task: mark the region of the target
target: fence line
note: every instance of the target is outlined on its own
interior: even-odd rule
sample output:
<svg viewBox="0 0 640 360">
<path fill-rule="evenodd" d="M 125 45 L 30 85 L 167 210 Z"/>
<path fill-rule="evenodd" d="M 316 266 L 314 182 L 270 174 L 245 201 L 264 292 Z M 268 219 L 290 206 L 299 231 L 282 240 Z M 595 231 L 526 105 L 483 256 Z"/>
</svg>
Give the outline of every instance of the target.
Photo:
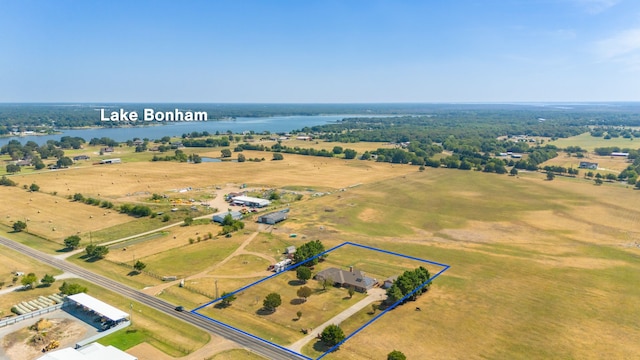
<svg viewBox="0 0 640 360">
<path fill-rule="evenodd" d="M 49 313 L 62 308 L 65 303 L 60 303 L 55 305 L 41 309 L 21 315 L 16 316 L 5 320 L 0 321 L 0 327 L 4 327 L 10 325 L 12 325 L 18 322 L 36 317 L 37 317 L 43 314 Z"/>
</svg>

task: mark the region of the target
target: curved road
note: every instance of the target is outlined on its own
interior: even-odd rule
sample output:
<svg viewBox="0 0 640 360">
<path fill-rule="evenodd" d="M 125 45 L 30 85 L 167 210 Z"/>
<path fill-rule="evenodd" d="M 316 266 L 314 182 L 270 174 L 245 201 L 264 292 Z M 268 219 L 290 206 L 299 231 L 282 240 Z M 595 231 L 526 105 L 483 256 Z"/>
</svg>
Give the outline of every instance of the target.
<svg viewBox="0 0 640 360">
<path fill-rule="evenodd" d="M 173 305 L 162 300 L 146 294 L 115 281 L 65 261 L 46 254 L 6 238 L 0 236 L 0 244 L 52 266 L 56 267 L 66 272 L 70 272 L 91 282 L 141 303 L 205 330 L 235 342 L 251 351 L 267 358 L 276 360 L 285 359 L 299 360 L 308 358 L 286 349 L 275 346 L 247 334 L 242 333 L 205 318 L 195 313 L 187 312 L 176 312 Z"/>
</svg>

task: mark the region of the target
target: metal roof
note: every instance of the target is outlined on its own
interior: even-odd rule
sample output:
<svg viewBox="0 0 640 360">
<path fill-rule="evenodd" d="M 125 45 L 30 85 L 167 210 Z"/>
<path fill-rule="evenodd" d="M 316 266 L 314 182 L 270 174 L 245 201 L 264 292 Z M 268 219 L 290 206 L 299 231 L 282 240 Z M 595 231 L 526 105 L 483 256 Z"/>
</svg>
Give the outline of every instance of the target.
<svg viewBox="0 0 640 360">
<path fill-rule="evenodd" d="M 117 321 L 125 319 L 130 315 L 110 305 L 90 296 L 85 293 L 78 293 L 80 294 L 71 295 L 67 297 L 69 299 L 90 309 L 103 316 L 108 318 L 113 321 Z"/>
</svg>

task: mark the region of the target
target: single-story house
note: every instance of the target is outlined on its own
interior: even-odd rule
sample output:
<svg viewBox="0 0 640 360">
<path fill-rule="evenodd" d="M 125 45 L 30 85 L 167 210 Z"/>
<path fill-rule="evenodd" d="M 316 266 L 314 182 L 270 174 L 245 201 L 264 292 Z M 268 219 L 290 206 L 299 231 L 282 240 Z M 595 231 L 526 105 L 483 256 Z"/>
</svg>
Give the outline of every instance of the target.
<svg viewBox="0 0 640 360">
<path fill-rule="evenodd" d="M 226 212 L 221 212 L 213 215 L 212 220 L 213 221 L 218 223 L 222 223 L 223 222 L 225 217 L 229 214 L 231 214 L 233 220 L 240 220 L 242 217 L 242 213 L 238 211 L 224 211 Z"/>
<path fill-rule="evenodd" d="M 31 166 L 32 164 L 32 160 L 30 159 L 24 159 L 16 162 L 16 165 L 21 166 Z"/>
<path fill-rule="evenodd" d="M 396 275 L 391 277 L 390 277 L 384 281 L 381 287 L 384 289 L 386 289 L 390 288 L 397 279 L 399 277 Z"/>
<path fill-rule="evenodd" d="M 87 155 L 77 155 L 79 156 L 74 156 L 73 159 L 75 161 L 84 160 L 88 160 L 91 158 Z"/>
<path fill-rule="evenodd" d="M 375 286 L 377 282 L 377 280 L 366 276 L 362 271 L 351 268 L 347 271 L 336 268 L 330 268 L 323 270 L 316 274 L 315 279 L 319 280 L 323 280 L 327 279 L 332 281 L 334 285 L 346 288 L 351 288 L 359 292 L 364 293 Z"/>
<path fill-rule="evenodd" d="M 136 139 L 138 140 L 134 140 L 133 143 L 134 146 L 139 146 L 144 144 L 144 141 L 140 139 Z"/>
<path fill-rule="evenodd" d="M 237 205 L 242 205 L 252 207 L 259 207 L 259 208 L 268 206 L 271 202 L 268 200 L 264 199 L 245 196 L 237 196 L 232 198 L 232 202 Z"/>
<path fill-rule="evenodd" d="M 286 220 L 288 216 L 288 211 L 278 211 L 259 216 L 257 222 L 262 223 L 273 225 L 279 222 Z"/>
<path fill-rule="evenodd" d="M 598 163 L 589 162 L 583 161 L 581 161 L 579 165 L 579 168 L 587 169 L 591 169 L 594 170 L 598 168 Z"/>
<path fill-rule="evenodd" d="M 298 136 L 297 135 L 296 140 L 307 141 L 311 141 L 312 139 L 312 137 L 310 136 Z"/>
<path fill-rule="evenodd" d="M 112 147 L 105 147 L 101 149 L 101 152 L 106 153 L 114 152 L 114 148 Z"/>
</svg>

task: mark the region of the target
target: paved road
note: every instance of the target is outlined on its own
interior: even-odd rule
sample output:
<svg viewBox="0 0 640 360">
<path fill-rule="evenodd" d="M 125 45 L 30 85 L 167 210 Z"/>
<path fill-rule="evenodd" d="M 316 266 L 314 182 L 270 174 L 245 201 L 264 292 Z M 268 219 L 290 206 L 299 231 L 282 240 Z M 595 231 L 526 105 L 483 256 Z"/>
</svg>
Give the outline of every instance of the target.
<svg viewBox="0 0 640 360">
<path fill-rule="evenodd" d="M 176 312 L 173 305 L 162 300 L 146 294 L 122 284 L 65 261 L 46 254 L 0 236 L 0 244 L 19 252 L 32 257 L 44 263 L 58 268 L 64 271 L 73 273 L 84 279 L 134 300 L 217 335 L 235 342 L 245 348 L 267 358 L 276 360 L 285 359 L 299 360 L 307 358 L 257 339 L 228 328 L 223 325 L 213 322 L 191 312 Z"/>
</svg>

